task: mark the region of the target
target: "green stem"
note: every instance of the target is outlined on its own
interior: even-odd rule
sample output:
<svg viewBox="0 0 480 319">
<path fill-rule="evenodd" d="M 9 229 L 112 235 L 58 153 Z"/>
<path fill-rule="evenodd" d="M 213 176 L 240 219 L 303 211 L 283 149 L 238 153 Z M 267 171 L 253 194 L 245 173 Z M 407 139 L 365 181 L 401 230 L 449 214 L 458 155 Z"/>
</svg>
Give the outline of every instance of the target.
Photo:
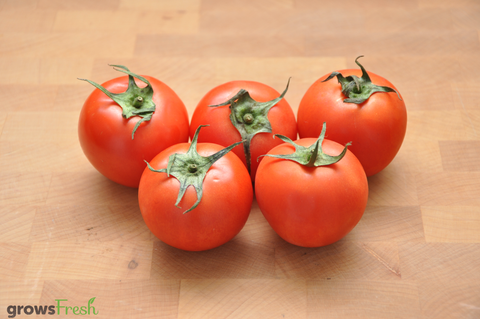
<svg viewBox="0 0 480 319">
<path fill-rule="evenodd" d="M 210 107 L 217 107 L 229 105 L 230 111 L 230 118 L 231 122 L 240 134 L 243 142 L 246 164 L 249 173 L 251 173 L 251 154 L 250 147 L 252 138 L 257 134 L 262 133 L 271 133 L 272 131 L 271 124 L 268 118 L 268 113 L 272 107 L 276 105 L 285 95 L 288 90 L 290 79 L 289 79 L 286 87 L 282 94 L 278 98 L 265 102 L 256 102 L 245 89 L 242 89 L 231 98 L 223 103 L 216 105 L 210 105 Z"/>
<path fill-rule="evenodd" d="M 236 146 L 242 143 L 243 141 L 235 143 L 205 158 L 197 153 L 197 145 L 198 135 L 201 128 L 208 125 L 200 125 L 197 129 L 187 152 L 183 154 L 179 153 L 175 153 L 170 156 L 168 161 L 167 168 L 159 169 L 155 169 L 147 162 L 146 162 L 149 169 L 154 172 L 165 173 L 169 176 L 172 175 L 180 182 L 180 188 L 175 205 L 180 208 L 179 205 L 188 187 L 192 185 L 195 189 L 197 194 L 197 200 L 193 206 L 185 211 L 184 214 L 189 212 L 196 208 L 201 201 L 203 194 L 203 182 L 210 167 L 218 160 L 230 151 Z"/>
<path fill-rule="evenodd" d="M 143 97 L 139 96 L 137 96 L 134 100 L 133 105 L 134 107 L 139 108 L 142 106 L 143 106 L 144 101 Z"/>
<path fill-rule="evenodd" d="M 371 95 L 375 93 L 384 93 L 395 92 L 400 100 L 401 100 L 399 93 L 395 89 L 385 86 L 380 86 L 373 84 L 366 70 L 358 61 L 359 57 L 360 58 L 364 56 L 360 56 L 356 58 L 355 63 L 359 66 L 362 71 L 362 77 L 360 78 L 354 75 L 349 76 L 345 77 L 338 72 L 333 72 L 324 80 L 322 82 L 328 81 L 335 77 L 336 77 L 342 88 L 342 92 L 347 98 L 343 100 L 345 104 L 346 103 L 351 103 L 360 104 L 368 100 Z"/>
<path fill-rule="evenodd" d="M 313 145 L 306 147 L 299 145 L 294 142 L 289 138 L 285 136 L 279 135 L 273 136 L 279 138 L 283 141 L 290 144 L 295 147 L 295 152 L 291 154 L 272 155 L 268 154 L 264 155 L 265 156 L 289 160 L 296 162 L 307 167 L 312 167 L 327 166 L 336 163 L 342 159 L 345 155 L 347 151 L 347 147 L 352 143 L 347 143 L 343 150 L 339 155 L 333 156 L 324 153 L 322 149 L 322 144 L 325 137 L 326 127 L 326 123 L 323 123 L 322 131 L 319 137 Z"/>
<path fill-rule="evenodd" d="M 136 131 L 140 124 L 151 119 L 156 107 L 152 99 L 154 91 L 149 81 L 145 78 L 136 74 L 132 73 L 129 69 L 124 66 L 118 65 L 111 65 L 115 70 L 124 73 L 128 75 L 128 87 L 126 91 L 122 93 L 114 93 L 110 92 L 102 86 L 92 81 L 85 79 L 78 79 L 80 80 L 88 82 L 101 91 L 118 104 L 122 109 L 122 116 L 127 119 L 128 119 L 134 116 L 138 116 L 142 118 L 135 125 L 131 135 L 133 140 Z M 135 81 L 135 77 L 148 85 L 142 88 L 138 87 Z"/>
</svg>

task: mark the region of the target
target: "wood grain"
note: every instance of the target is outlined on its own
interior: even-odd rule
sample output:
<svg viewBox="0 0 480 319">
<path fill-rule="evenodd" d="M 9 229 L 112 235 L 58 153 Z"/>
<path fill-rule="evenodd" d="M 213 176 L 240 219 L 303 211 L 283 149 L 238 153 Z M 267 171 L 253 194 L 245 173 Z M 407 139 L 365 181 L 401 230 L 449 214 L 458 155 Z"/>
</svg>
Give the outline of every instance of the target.
<svg viewBox="0 0 480 319">
<path fill-rule="evenodd" d="M 423 319 L 480 318 L 480 83 L 480 2 L 475 0 L 334 1 L 290 0 L 182 0 L 178 1 L 126 0 L 0 0 L 0 317 L 7 317 L 8 306 L 55 305 L 60 298 L 70 309 L 65 318 L 73 316 L 73 307 L 86 305 L 92 299 L 99 318 L 419 318 Z M 404 144 L 394 161 L 382 172 L 369 178 L 369 200 L 364 216 L 352 232 L 338 242 L 322 248 L 302 248 L 286 243 L 271 228 L 254 200 L 249 218 L 243 230 L 229 243 L 205 252 L 186 252 L 171 247 L 156 239 L 144 223 L 138 205 L 137 190 L 115 184 L 98 173 L 85 158 L 78 141 L 77 126 L 80 109 L 93 87 L 77 78 L 87 78 L 99 83 L 120 75 L 108 64 L 125 64 L 136 73 L 153 75 L 171 87 L 183 100 L 191 117 L 199 100 L 213 87 L 232 80 L 255 80 L 282 91 L 290 77 L 292 82 L 285 98 L 296 114 L 302 95 L 316 79 L 335 70 L 357 67 L 353 59 L 362 54 L 365 68 L 390 80 L 402 94 L 407 106 L 408 126 Z"/>
<path fill-rule="evenodd" d="M 182 280 L 180 288 L 180 301 L 178 311 L 178 318 L 208 318 L 251 317 L 259 318 L 304 317 L 306 313 L 305 281 L 301 280 L 249 279 L 242 280 L 238 279 L 207 279 L 203 280 Z"/>
<path fill-rule="evenodd" d="M 382 281 L 341 280 L 343 281 L 313 281 L 308 284 L 308 318 L 418 318 L 422 318 L 419 294 L 417 286 L 413 282 L 405 281 L 400 282 Z"/>
</svg>

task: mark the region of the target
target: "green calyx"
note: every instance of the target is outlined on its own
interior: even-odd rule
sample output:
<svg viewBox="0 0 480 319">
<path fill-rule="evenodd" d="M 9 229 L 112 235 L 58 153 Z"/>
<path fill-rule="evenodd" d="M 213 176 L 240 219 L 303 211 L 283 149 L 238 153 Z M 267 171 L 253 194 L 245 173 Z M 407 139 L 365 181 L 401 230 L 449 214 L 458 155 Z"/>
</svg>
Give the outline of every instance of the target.
<svg viewBox="0 0 480 319">
<path fill-rule="evenodd" d="M 327 166 L 336 163 L 342 159 L 347 151 L 347 147 L 352 143 L 347 143 L 345 147 L 341 153 L 336 156 L 332 156 L 324 153 L 322 149 L 322 144 L 325 136 L 326 128 L 326 123 L 324 123 L 322 129 L 321 133 L 319 137 L 315 143 L 308 147 L 300 146 L 293 142 L 290 138 L 280 135 L 274 135 L 283 141 L 292 145 L 295 147 L 295 152 L 291 154 L 273 155 L 267 154 L 263 156 L 266 156 L 294 161 L 300 164 L 308 167 L 312 167 Z"/>
<path fill-rule="evenodd" d="M 283 98 L 288 90 L 290 79 L 289 79 L 286 87 L 282 94 L 278 98 L 265 102 L 259 102 L 254 100 L 246 90 L 242 89 L 234 96 L 223 103 L 216 105 L 210 105 L 210 107 L 217 107 L 229 105 L 230 111 L 230 119 L 235 128 L 238 130 L 244 143 L 243 144 L 247 167 L 249 174 L 251 171 L 251 157 L 250 146 L 252 138 L 259 133 L 271 133 L 272 131 L 271 124 L 268 119 L 268 111 Z"/>
<path fill-rule="evenodd" d="M 136 124 L 132 132 L 132 140 L 134 139 L 134 135 L 137 129 L 142 122 L 150 120 L 155 110 L 155 105 L 152 99 L 153 91 L 151 84 L 147 79 L 143 77 L 130 72 L 127 67 L 120 65 L 110 65 L 117 71 L 122 72 L 128 75 L 129 79 L 128 87 L 126 91 L 122 93 L 112 93 L 110 92 L 100 85 L 92 81 L 85 79 L 78 79 L 88 82 L 104 93 L 122 108 L 122 116 L 127 119 L 128 119 L 134 116 L 139 116 L 142 118 Z M 134 78 L 136 78 L 147 84 L 147 86 L 142 88 L 138 87 Z"/>
<path fill-rule="evenodd" d="M 334 77 L 336 77 L 342 88 L 342 93 L 348 98 L 344 99 L 344 103 L 351 103 L 360 104 L 367 100 L 373 93 L 380 92 L 386 93 L 391 92 L 395 92 L 400 100 L 401 100 L 399 93 L 395 89 L 385 86 L 379 86 L 372 83 L 370 77 L 365 69 L 358 61 L 359 57 L 360 58 L 364 56 L 360 56 L 356 58 L 355 63 L 361 68 L 362 72 L 362 77 L 360 78 L 354 75 L 348 76 L 346 78 L 338 72 L 333 72 L 324 80 L 322 82 L 328 81 Z"/>
<path fill-rule="evenodd" d="M 198 206 L 202 198 L 203 192 L 203 182 L 206 175 L 211 166 L 219 159 L 229 152 L 236 146 L 242 143 L 243 141 L 238 142 L 207 157 L 204 157 L 198 154 L 197 149 L 197 139 L 201 128 L 208 125 L 200 125 L 197 129 L 187 152 L 183 154 L 177 153 L 171 155 L 168 161 L 167 168 L 159 169 L 155 169 L 146 161 L 148 167 L 151 171 L 159 173 L 166 173 L 168 176 L 173 175 L 180 183 L 180 190 L 175 205 L 180 208 L 179 204 L 189 186 L 193 186 L 195 188 L 197 195 L 197 200 L 192 207 L 186 210 L 184 214 L 189 212 Z"/>
</svg>

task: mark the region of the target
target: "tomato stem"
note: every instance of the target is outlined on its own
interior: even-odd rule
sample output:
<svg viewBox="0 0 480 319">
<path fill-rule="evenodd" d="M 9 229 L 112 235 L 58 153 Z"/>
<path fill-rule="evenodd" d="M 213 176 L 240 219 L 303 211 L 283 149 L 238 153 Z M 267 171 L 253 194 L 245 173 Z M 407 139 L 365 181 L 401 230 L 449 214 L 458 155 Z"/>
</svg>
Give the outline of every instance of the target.
<svg viewBox="0 0 480 319">
<path fill-rule="evenodd" d="M 242 89 L 236 94 L 228 100 L 223 103 L 216 105 L 210 105 L 210 107 L 217 107 L 229 105 L 230 111 L 230 118 L 231 122 L 240 134 L 242 139 L 244 141 L 243 145 L 247 169 L 250 174 L 251 172 L 251 157 L 250 144 L 253 137 L 259 133 L 272 133 L 271 123 L 268 119 L 268 111 L 274 106 L 283 98 L 288 90 L 290 80 L 289 78 L 285 89 L 279 97 L 270 101 L 264 102 L 255 101 L 245 89 Z"/>
<path fill-rule="evenodd" d="M 309 162 L 305 164 L 305 166 L 310 167 L 315 167 L 315 165 L 318 155 L 319 146 L 320 144 L 323 140 L 323 137 L 321 142 L 318 138 L 315 144 L 315 148 L 311 150 L 308 161 Z"/>
<path fill-rule="evenodd" d="M 335 77 L 336 77 L 342 88 L 342 92 L 347 98 L 343 100 L 345 104 L 346 103 L 351 103 L 360 104 L 364 102 L 369 99 L 371 95 L 378 92 L 383 93 L 395 92 L 400 100 L 402 100 L 399 94 L 395 89 L 385 86 L 379 86 L 372 83 L 370 77 L 365 69 L 358 61 L 359 57 L 360 58 L 364 56 L 360 56 L 356 58 L 355 63 L 361 68 L 362 72 L 362 77 L 360 78 L 354 75 L 348 76 L 345 78 L 341 73 L 337 72 L 333 72 L 324 80 L 321 82 L 325 82 Z"/>
<path fill-rule="evenodd" d="M 331 165 L 341 160 L 347 152 L 347 148 L 352 144 L 350 143 L 346 144 L 343 150 L 340 154 L 336 156 L 332 156 L 324 153 L 321 146 L 325 137 L 326 127 L 326 123 L 324 123 L 322 129 L 321 133 L 319 137 L 314 144 L 307 148 L 308 147 L 301 146 L 295 143 L 289 138 L 285 136 L 277 134 L 273 138 L 278 137 L 283 141 L 290 144 L 295 147 L 295 152 L 291 154 L 272 155 L 268 154 L 262 156 L 267 156 L 294 161 L 298 163 L 307 167 L 313 167 L 326 166 Z"/>
<path fill-rule="evenodd" d="M 120 65 L 110 65 L 117 71 L 124 73 L 128 75 L 128 87 L 126 91 L 122 93 L 114 93 L 110 92 L 102 86 L 90 80 L 84 79 L 78 79 L 80 80 L 87 81 L 105 94 L 119 105 L 122 109 L 122 117 L 128 119 L 134 116 L 138 116 L 142 118 L 135 125 L 131 135 L 134 140 L 134 135 L 140 124 L 151 119 L 156 107 L 152 99 L 153 97 L 153 89 L 149 81 L 145 78 L 131 72 L 127 67 Z M 135 81 L 135 77 L 148 85 L 142 88 L 138 87 Z"/>
<path fill-rule="evenodd" d="M 244 115 L 243 118 L 243 119 L 246 124 L 250 124 L 253 123 L 254 119 L 253 115 L 249 113 L 248 113 Z"/>
<path fill-rule="evenodd" d="M 207 157 L 199 155 L 197 151 L 197 142 L 200 129 L 209 125 L 200 125 L 197 129 L 187 152 L 183 154 L 179 153 L 176 153 L 170 156 L 168 161 L 167 168 L 159 169 L 155 169 L 146 161 L 148 167 L 151 171 L 161 173 L 166 173 L 169 178 L 171 175 L 177 179 L 180 183 L 180 187 L 175 206 L 180 207 L 179 205 L 188 187 L 192 185 L 195 189 L 197 194 L 197 200 L 192 207 L 186 210 L 184 214 L 189 212 L 196 208 L 201 201 L 203 194 L 203 182 L 208 171 L 213 164 L 239 144 L 243 143 L 243 141 L 235 143 Z"/>
<path fill-rule="evenodd" d="M 138 96 L 134 99 L 133 106 L 137 108 L 138 108 L 142 106 L 144 101 L 143 97 L 139 96 Z"/>
<path fill-rule="evenodd" d="M 192 173 L 196 173 L 198 171 L 198 167 L 197 164 L 192 163 L 192 165 L 191 163 L 188 167 L 188 172 Z"/>
</svg>

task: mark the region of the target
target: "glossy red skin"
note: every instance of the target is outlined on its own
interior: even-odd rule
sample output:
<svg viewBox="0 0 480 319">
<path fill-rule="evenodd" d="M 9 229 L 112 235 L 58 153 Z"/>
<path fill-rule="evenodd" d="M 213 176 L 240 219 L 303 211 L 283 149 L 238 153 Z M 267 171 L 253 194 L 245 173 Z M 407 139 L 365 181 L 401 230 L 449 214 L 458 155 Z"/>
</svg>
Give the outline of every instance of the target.
<svg viewBox="0 0 480 319">
<path fill-rule="evenodd" d="M 344 103 L 345 97 L 341 91 L 341 86 L 335 78 L 325 82 L 321 82 L 329 75 L 325 75 L 314 83 L 307 91 L 300 103 L 297 115 L 298 130 L 300 138 L 311 137 L 318 137 L 321 131 L 323 123 L 326 122 L 328 128 L 326 137 L 341 144 L 353 142 L 349 148 L 361 162 L 368 177 L 384 169 L 394 158 L 402 145 L 406 131 L 407 123 L 407 114 L 404 101 L 399 99 L 396 93 L 375 93 L 366 101 L 360 104 Z M 368 72 L 373 83 L 382 86 L 388 86 L 398 91 L 389 81 L 373 73 Z M 361 69 L 338 70 L 343 76 L 354 75 L 361 77 Z"/>
<path fill-rule="evenodd" d="M 235 95 L 241 89 L 247 90 L 253 99 L 260 102 L 266 102 L 279 97 L 280 93 L 271 87 L 261 83 L 252 81 L 231 81 L 216 87 L 207 93 L 198 104 L 192 116 L 190 127 L 190 137 L 193 138 L 196 130 L 199 125 L 211 125 L 202 129 L 198 138 L 198 142 L 206 142 L 215 143 L 226 147 L 241 140 L 241 135 L 231 122 L 230 117 L 230 110 L 228 105 L 219 107 L 209 107 L 209 105 L 217 105 L 226 101 Z M 272 133 L 259 133 L 252 138 L 251 145 L 251 172 L 252 182 L 254 180 L 258 164 L 257 160 L 260 156 L 265 154 L 275 146 L 281 144 L 281 140 L 272 138 L 274 134 L 281 134 L 295 140 L 297 136 L 297 130 L 295 116 L 291 107 L 284 98 L 269 110 L 268 116 L 272 129 Z M 243 145 L 239 145 L 232 150 L 246 165 L 245 155 Z"/>
<path fill-rule="evenodd" d="M 146 166 L 144 160 L 150 160 L 161 151 L 174 144 L 188 141 L 189 124 L 186 107 L 174 91 L 161 81 L 148 76 L 144 76 L 151 84 L 154 91 L 153 99 L 156 109 L 150 121 L 143 122 L 136 130 L 133 141 L 131 136 L 134 126 L 141 118 L 137 116 L 125 120 L 122 116 L 122 108 L 98 89 L 94 90 L 85 102 L 80 115 L 78 130 L 80 144 L 87 158 L 98 171 L 111 180 L 120 184 L 131 187 L 138 187 L 141 176 Z M 128 76 L 111 79 L 101 85 L 109 91 L 115 93 L 126 92 L 128 85 Z M 136 80 L 138 86 L 144 87 L 146 83 Z"/>
<path fill-rule="evenodd" d="M 175 206 L 180 184 L 174 176 L 167 177 L 167 173 L 156 173 L 145 168 L 140 184 L 138 197 L 140 209 L 146 224 L 155 236 L 167 244 L 180 249 L 190 251 L 200 251 L 215 248 L 227 242 L 237 235 L 244 226 L 250 213 L 253 197 L 253 191 L 249 174 L 241 160 L 234 153 L 229 152 L 212 165 L 206 175 L 203 185 L 203 196 L 199 205 L 188 213 L 182 214 L 197 201 L 196 191 L 192 186 L 188 187 L 179 205 L 181 209 Z M 172 146 L 159 154 L 149 162 L 153 168 L 159 169 L 167 167 L 169 156 L 175 153 L 186 153 L 190 144 L 184 143 Z M 222 149 L 222 146 L 209 143 L 198 143 L 197 147 L 198 153 L 203 156 L 208 156 Z"/>
<path fill-rule="evenodd" d="M 345 156 L 337 163 L 327 166 L 309 168 L 293 161 L 269 157 L 265 157 L 258 169 L 255 184 L 255 192 L 258 205 L 268 222 L 278 235 L 291 244 L 304 247 L 319 247 L 331 244 L 341 239 L 351 231 L 362 217 L 366 207 L 368 196 L 368 182 L 362 166 L 352 152 L 347 151 Z M 343 146 L 335 142 L 325 139 L 322 145 L 324 153 L 336 156 L 342 152 Z M 268 154 L 287 154 L 295 152 L 293 146 L 286 143 L 272 149 Z M 295 142 L 301 146 L 311 146 L 317 139 L 305 138 Z"/>
</svg>

